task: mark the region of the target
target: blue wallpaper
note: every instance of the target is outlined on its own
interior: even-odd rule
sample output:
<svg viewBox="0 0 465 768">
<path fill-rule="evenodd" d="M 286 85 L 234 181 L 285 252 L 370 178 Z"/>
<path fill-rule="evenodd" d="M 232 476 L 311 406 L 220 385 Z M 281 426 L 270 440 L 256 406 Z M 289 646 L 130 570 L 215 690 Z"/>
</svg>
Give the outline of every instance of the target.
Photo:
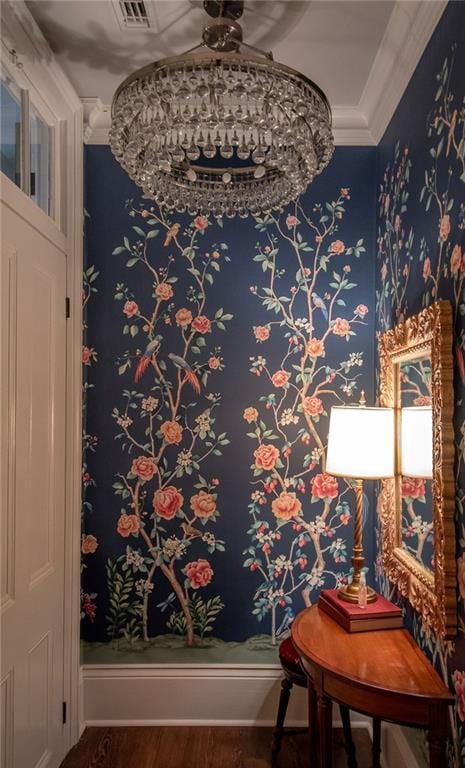
<svg viewBox="0 0 465 768">
<path fill-rule="evenodd" d="M 273 661 L 276 645 L 297 612 L 316 599 L 320 588 L 342 584 L 349 573 L 354 495 L 349 484 L 324 475 L 329 406 L 358 400 L 363 388 L 370 404 L 374 398 L 375 148 L 339 148 L 329 167 L 297 204 L 268 219 L 221 221 L 166 214 L 141 195 L 104 146 L 86 148 L 86 262 L 83 293 L 84 313 L 83 361 L 85 385 L 82 636 L 86 661 Z M 365 542 L 368 566 L 374 562 L 374 527 L 371 490 L 367 485 Z"/>
<path fill-rule="evenodd" d="M 400 318 L 413 314 L 437 299 L 443 298 L 452 301 L 455 321 L 455 402 L 457 505 L 456 512 L 459 631 L 455 642 L 445 644 L 424 631 L 417 616 L 407 608 L 409 626 L 416 639 L 457 697 L 455 712 L 451 713 L 452 740 L 450 747 L 449 766 L 463 766 L 465 759 L 465 640 L 464 636 L 465 562 L 465 535 L 463 505 L 465 484 L 464 453 L 465 413 L 463 399 L 465 376 L 465 301 L 464 288 L 465 266 L 465 52 L 464 44 L 465 3 L 450 2 L 378 148 L 378 193 L 376 293 L 377 329 L 381 331 L 392 326 Z"/>
</svg>

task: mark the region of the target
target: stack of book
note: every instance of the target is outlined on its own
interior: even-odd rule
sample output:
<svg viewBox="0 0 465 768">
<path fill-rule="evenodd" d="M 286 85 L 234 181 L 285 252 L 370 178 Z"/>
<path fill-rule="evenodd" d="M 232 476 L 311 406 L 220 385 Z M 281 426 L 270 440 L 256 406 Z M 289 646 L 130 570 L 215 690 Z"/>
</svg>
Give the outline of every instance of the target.
<svg viewBox="0 0 465 768">
<path fill-rule="evenodd" d="M 317 606 L 347 631 L 351 633 L 375 630 L 395 629 L 403 627 L 403 618 L 401 609 L 380 595 L 378 595 L 376 601 L 368 604 L 365 608 L 345 601 L 340 598 L 337 590 L 322 590 Z"/>
</svg>

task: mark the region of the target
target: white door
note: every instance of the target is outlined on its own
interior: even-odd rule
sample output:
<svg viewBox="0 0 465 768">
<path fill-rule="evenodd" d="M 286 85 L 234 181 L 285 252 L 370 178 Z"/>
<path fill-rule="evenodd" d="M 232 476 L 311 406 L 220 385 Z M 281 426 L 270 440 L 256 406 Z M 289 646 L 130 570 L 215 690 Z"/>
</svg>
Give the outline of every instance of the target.
<svg viewBox="0 0 465 768">
<path fill-rule="evenodd" d="M 0 763 L 3 768 L 56 768 L 62 760 L 64 746 L 62 716 L 63 684 L 64 532 L 65 474 L 65 358 L 66 324 L 65 314 L 66 256 L 59 248 L 10 208 L 2 204 L 1 337 L 1 549 L 1 710 Z"/>
</svg>

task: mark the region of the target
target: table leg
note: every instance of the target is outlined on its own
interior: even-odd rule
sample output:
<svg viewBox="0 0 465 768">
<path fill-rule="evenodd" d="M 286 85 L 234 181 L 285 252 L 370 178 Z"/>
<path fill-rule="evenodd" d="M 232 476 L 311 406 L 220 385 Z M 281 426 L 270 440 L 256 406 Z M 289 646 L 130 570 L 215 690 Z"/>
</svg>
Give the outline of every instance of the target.
<svg viewBox="0 0 465 768">
<path fill-rule="evenodd" d="M 373 719 L 373 731 L 372 754 L 372 762 L 373 768 L 380 768 L 381 742 L 381 720 L 375 716 Z"/>
<path fill-rule="evenodd" d="M 315 688 L 312 679 L 308 677 L 308 712 L 309 734 L 309 744 L 310 766 L 318 766 L 318 746 L 317 699 Z"/>
<path fill-rule="evenodd" d="M 318 713 L 319 743 L 320 747 L 320 768 L 331 768 L 332 764 L 332 700 L 326 696 L 322 692 L 318 692 L 318 703 L 317 701 Z"/>
<path fill-rule="evenodd" d="M 430 768 L 443 768 L 447 764 L 446 751 L 446 737 L 429 732 L 428 734 L 429 750 L 429 762 Z"/>
</svg>

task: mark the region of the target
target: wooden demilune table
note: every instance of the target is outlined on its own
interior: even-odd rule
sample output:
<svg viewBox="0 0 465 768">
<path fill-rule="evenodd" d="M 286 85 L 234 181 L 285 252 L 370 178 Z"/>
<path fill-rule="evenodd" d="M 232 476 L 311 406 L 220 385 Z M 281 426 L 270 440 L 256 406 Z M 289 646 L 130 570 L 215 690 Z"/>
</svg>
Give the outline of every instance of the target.
<svg viewBox="0 0 465 768">
<path fill-rule="evenodd" d="M 331 768 L 332 708 L 333 701 L 372 717 L 410 726 L 420 727 L 428 730 L 430 768 L 443 768 L 446 764 L 446 740 L 448 733 L 448 706 L 453 703 L 454 697 L 405 629 L 374 631 L 350 634 L 315 605 L 297 615 L 292 627 L 292 639 L 308 678 L 310 754 L 315 765 L 319 751 L 319 768 Z"/>
</svg>

